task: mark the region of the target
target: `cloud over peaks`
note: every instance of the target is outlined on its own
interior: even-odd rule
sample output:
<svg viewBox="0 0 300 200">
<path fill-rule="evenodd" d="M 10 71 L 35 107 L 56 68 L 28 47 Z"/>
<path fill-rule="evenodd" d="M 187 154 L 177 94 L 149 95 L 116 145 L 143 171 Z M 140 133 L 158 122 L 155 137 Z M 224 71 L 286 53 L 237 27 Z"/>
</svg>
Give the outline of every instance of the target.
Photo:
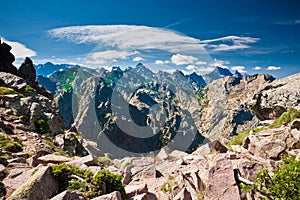
<svg viewBox="0 0 300 200">
<path fill-rule="evenodd" d="M 257 70 L 261 70 L 263 69 L 259 66 L 255 66 L 255 67 L 251 69 Z"/>
<path fill-rule="evenodd" d="M 241 73 L 247 73 L 247 71 L 246 71 L 244 66 L 233 66 L 232 65 L 231 70 L 240 72 Z"/>
<path fill-rule="evenodd" d="M 71 42 L 78 44 L 83 43 L 94 43 L 99 45 L 86 57 L 84 65 L 92 68 L 101 67 L 109 68 L 113 65 L 133 66 L 135 62 L 143 61 L 143 63 L 149 66 L 157 65 L 161 65 L 160 68 L 164 65 L 170 67 L 183 69 L 188 65 L 202 65 L 213 62 L 211 58 L 201 44 L 199 39 L 191 37 L 166 29 L 145 26 L 129 25 L 99 25 L 95 26 L 75 26 L 58 28 L 47 31 L 51 37 L 61 40 Z M 210 66 L 202 66 L 202 68 L 208 67 Z"/>
<path fill-rule="evenodd" d="M 234 36 L 225 36 L 227 37 L 223 37 L 214 39 L 206 40 L 202 40 L 200 43 L 202 44 L 207 48 L 213 51 L 231 51 L 241 49 L 251 48 L 249 44 L 258 42 L 261 39 L 257 38 L 250 37 Z"/>
<path fill-rule="evenodd" d="M 4 38 L 1 38 L 2 41 L 6 43 L 12 47 L 12 51 L 11 49 L 12 54 L 14 54 L 15 58 L 18 59 L 24 59 L 26 57 L 31 57 L 36 56 L 36 52 L 30 49 L 23 44 L 18 42 L 9 41 Z"/>
<path fill-rule="evenodd" d="M 266 70 L 273 71 L 282 69 L 280 68 L 282 67 L 275 66 L 268 66 Z"/>
</svg>

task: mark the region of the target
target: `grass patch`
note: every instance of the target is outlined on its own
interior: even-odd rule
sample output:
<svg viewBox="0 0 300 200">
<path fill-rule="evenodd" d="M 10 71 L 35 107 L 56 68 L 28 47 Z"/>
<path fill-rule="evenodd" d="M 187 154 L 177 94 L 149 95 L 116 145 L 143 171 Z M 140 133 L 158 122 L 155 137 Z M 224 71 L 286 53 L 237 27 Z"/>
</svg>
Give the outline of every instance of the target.
<svg viewBox="0 0 300 200">
<path fill-rule="evenodd" d="M 256 128 L 250 129 L 246 131 L 241 133 L 233 138 L 227 145 L 229 147 L 233 145 L 242 145 L 244 139 L 248 136 L 249 136 L 249 135 L 251 131 L 255 134 L 263 130 L 264 130 L 268 129 L 264 127 L 262 128 Z"/>
<path fill-rule="evenodd" d="M 39 119 L 34 122 L 34 123 L 36 130 L 37 133 L 42 134 L 49 135 L 50 137 L 51 133 L 50 128 L 48 124 L 46 119 Z"/>
<path fill-rule="evenodd" d="M 285 123 L 289 123 L 296 119 L 296 118 L 300 118 L 300 111 L 296 109 L 292 108 L 290 109 L 286 112 L 285 112 L 268 127 L 271 128 L 277 128 L 281 126 Z"/>
<path fill-rule="evenodd" d="M 124 187 L 122 183 L 122 175 L 114 174 L 106 170 L 102 170 L 98 172 L 94 177 L 93 173 L 89 170 L 81 169 L 75 166 L 70 165 L 66 164 L 57 164 L 52 166 L 51 167 L 53 175 L 59 184 L 60 192 L 61 192 L 67 189 L 69 190 L 83 192 L 85 197 L 88 199 L 91 199 L 101 195 L 110 193 L 114 191 L 120 191 L 123 200 L 127 199 Z"/>
<path fill-rule="evenodd" d="M 172 192 L 174 188 L 178 186 L 177 181 L 176 183 L 175 178 L 174 176 L 170 176 L 169 174 L 168 180 L 165 182 L 164 183 L 161 187 L 160 189 L 165 192 L 171 193 Z"/>
<path fill-rule="evenodd" d="M 97 164 L 103 167 L 108 167 L 114 165 L 113 161 L 109 158 L 104 156 L 105 157 L 98 157 L 97 160 Z"/>
<path fill-rule="evenodd" d="M 29 93 L 31 93 L 35 91 L 31 86 L 27 85 L 25 85 L 24 89 L 23 87 L 24 92 Z"/>
<path fill-rule="evenodd" d="M 229 147 L 233 145 L 242 145 L 243 141 L 250 133 L 251 129 L 249 130 L 248 130 L 244 132 L 241 133 L 235 137 L 229 142 L 227 146 Z"/>
<path fill-rule="evenodd" d="M 6 87 L 0 87 L 0 97 L 6 95 L 12 94 L 16 94 L 20 97 L 26 97 L 24 95 L 18 92 L 17 92 L 14 90 L 10 88 Z"/>
<path fill-rule="evenodd" d="M 12 141 L 6 137 L 2 134 L 0 134 L 0 148 L 3 150 L 9 151 L 10 152 L 15 153 L 19 152 L 23 150 L 22 145 L 20 141 Z"/>
<path fill-rule="evenodd" d="M 66 156 L 66 157 L 70 156 L 70 155 L 55 145 L 54 146 L 53 142 L 48 139 L 42 139 L 42 141 L 50 147 L 54 152 L 54 154 L 59 155 Z"/>
</svg>

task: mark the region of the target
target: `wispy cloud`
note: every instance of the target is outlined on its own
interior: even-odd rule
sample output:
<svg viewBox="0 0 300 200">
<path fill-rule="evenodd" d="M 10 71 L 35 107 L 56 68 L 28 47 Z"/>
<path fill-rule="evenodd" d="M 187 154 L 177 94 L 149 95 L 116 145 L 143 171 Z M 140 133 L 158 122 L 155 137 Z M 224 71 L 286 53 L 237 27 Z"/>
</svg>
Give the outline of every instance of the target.
<svg viewBox="0 0 300 200">
<path fill-rule="evenodd" d="M 280 21 L 273 22 L 273 24 L 280 25 L 288 26 L 292 26 L 295 25 L 300 24 L 300 19 L 296 19 L 296 20 Z"/>
<path fill-rule="evenodd" d="M 167 29 L 144 26 L 128 25 L 100 25 L 94 26 L 75 26 L 58 28 L 48 31 L 49 35 L 54 38 L 80 44 L 81 43 L 93 43 L 98 44 L 97 48 L 87 57 L 84 64 L 89 67 L 107 67 L 119 63 L 129 65 L 126 61 L 137 62 L 146 60 L 144 64 L 155 65 L 167 65 L 171 67 L 179 68 L 191 73 L 196 72 L 202 74 L 212 71 L 216 67 L 228 68 L 230 62 L 223 60 L 212 59 L 206 50 L 215 51 L 231 51 L 241 49 L 250 48 L 249 44 L 256 43 L 260 38 L 233 36 L 228 36 L 214 39 L 202 40 L 177 33 Z M 185 22 L 188 19 L 183 19 L 167 27 Z M 154 49 L 157 54 L 148 53 Z"/>
<path fill-rule="evenodd" d="M 245 66 L 233 66 L 232 65 L 231 70 L 240 72 L 241 73 L 247 73 L 246 69 L 245 71 Z"/>
<path fill-rule="evenodd" d="M 23 44 L 18 42 L 13 41 L 9 41 L 4 38 L 1 38 L 2 41 L 6 43 L 12 47 L 11 53 L 14 54 L 14 55 L 16 59 L 24 59 L 26 57 L 32 57 L 37 55 L 35 51 L 31 49 L 30 49 Z"/>
<path fill-rule="evenodd" d="M 200 49 L 203 49 L 201 44 L 199 44 L 200 40 L 192 37 L 185 36 L 169 30 L 164 29 L 145 26 L 127 25 L 106 25 L 100 26 L 77 26 L 57 28 L 52 30 L 48 31 L 49 35 L 60 40 L 65 40 L 76 43 L 94 43 L 103 45 L 109 47 L 113 47 L 121 49 L 142 49 L 157 48 L 162 50 L 171 51 L 179 51 L 195 52 Z"/>
<path fill-rule="evenodd" d="M 166 26 L 166 28 L 170 28 L 174 26 L 180 25 L 181 24 L 192 20 L 192 18 L 186 18 L 181 20 L 180 20 L 170 24 Z"/>
<path fill-rule="evenodd" d="M 99 45 L 86 58 L 85 65 L 89 67 L 107 67 L 122 61 L 122 64 L 130 65 L 129 61 L 141 61 L 141 58 L 145 59 L 145 64 L 158 65 L 170 64 L 171 65 L 185 65 L 194 64 L 198 61 L 197 65 L 211 62 L 212 60 L 204 48 L 199 39 L 183 35 L 167 29 L 157 28 L 145 26 L 127 25 L 101 25 L 97 26 L 77 26 L 57 28 L 48 31 L 49 36 L 54 38 L 79 44 L 84 43 L 94 43 Z M 152 51 L 156 51 L 156 54 L 148 52 Z"/>
<path fill-rule="evenodd" d="M 231 36 L 225 36 L 227 37 L 223 37 L 214 39 L 206 40 L 202 40 L 200 43 L 204 45 L 204 46 L 212 51 L 231 51 L 235 50 L 242 49 L 250 48 L 249 44 L 258 42 L 261 39 L 252 37 Z"/>
<path fill-rule="evenodd" d="M 266 70 L 273 71 L 279 70 L 282 68 L 278 66 L 268 66 Z"/>
</svg>

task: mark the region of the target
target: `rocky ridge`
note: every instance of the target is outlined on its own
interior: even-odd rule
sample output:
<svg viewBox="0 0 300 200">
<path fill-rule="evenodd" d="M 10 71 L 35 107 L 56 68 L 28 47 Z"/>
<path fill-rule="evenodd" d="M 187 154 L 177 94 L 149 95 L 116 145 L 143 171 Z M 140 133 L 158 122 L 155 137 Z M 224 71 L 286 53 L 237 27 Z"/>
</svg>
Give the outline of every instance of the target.
<svg viewBox="0 0 300 200">
<path fill-rule="evenodd" d="M 226 144 L 230 138 L 244 131 L 256 126 L 259 121 L 254 113 L 252 113 L 249 106 L 249 102 L 252 101 L 253 96 L 257 94 L 261 88 L 268 84 L 273 82 L 275 78 L 269 75 L 263 74 L 259 74 L 255 75 L 250 75 L 243 77 L 232 77 L 228 76 L 214 81 L 207 85 L 203 90 L 203 97 L 200 102 L 200 108 L 198 112 L 201 118 L 196 123 L 199 130 L 204 136 L 212 140 L 218 139 Z"/>
</svg>

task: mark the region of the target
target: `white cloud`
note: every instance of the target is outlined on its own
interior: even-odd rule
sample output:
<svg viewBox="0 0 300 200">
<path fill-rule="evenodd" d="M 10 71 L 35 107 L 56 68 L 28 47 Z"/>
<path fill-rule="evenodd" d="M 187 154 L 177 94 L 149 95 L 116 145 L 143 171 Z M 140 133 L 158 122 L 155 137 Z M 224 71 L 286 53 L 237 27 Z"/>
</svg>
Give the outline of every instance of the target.
<svg viewBox="0 0 300 200">
<path fill-rule="evenodd" d="M 75 26 L 58 28 L 47 31 L 50 36 L 59 40 L 64 40 L 78 44 L 83 43 L 94 43 L 98 45 L 93 52 L 86 59 L 85 65 L 89 67 L 98 67 L 103 65 L 106 66 L 110 64 L 107 61 L 112 59 L 111 54 L 101 53 L 101 59 L 99 54 L 96 60 L 94 54 L 98 52 L 105 52 L 109 50 L 121 52 L 128 52 L 137 51 L 140 53 L 135 57 L 147 58 L 147 64 L 155 64 L 160 65 L 172 63 L 167 58 L 174 56 L 173 58 L 174 64 L 181 65 L 178 63 L 187 64 L 195 64 L 196 61 L 202 61 L 202 64 L 211 62 L 211 58 L 203 47 L 203 44 L 200 44 L 200 40 L 192 37 L 186 36 L 170 30 L 145 26 L 127 25 L 96 25 L 94 26 Z M 114 61 L 120 61 L 119 54 L 114 54 Z M 129 61 L 120 62 L 120 64 L 130 65 Z M 156 51 L 156 54 L 149 54 L 152 50 Z M 131 63 L 134 58 L 130 58 Z M 152 59 L 154 63 L 150 63 Z"/>
<path fill-rule="evenodd" d="M 155 60 L 155 64 L 159 65 L 168 64 L 171 62 L 168 60 L 163 61 L 161 60 Z"/>
<path fill-rule="evenodd" d="M 141 57 L 135 57 L 131 60 L 135 62 L 145 61 L 145 59 Z"/>
<path fill-rule="evenodd" d="M 267 70 L 271 71 L 280 70 L 281 68 L 282 67 L 274 66 L 269 66 L 268 65 Z"/>
<path fill-rule="evenodd" d="M 185 68 L 187 69 L 182 70 L 182 71 L 185 75 L 190 74 L 194 72 L 196 72 L 198 74 L 205 74 L 210 72 L 214 70 L 216 68 L 212 67 L 204 67 L 202 66 L 198 67 L 193 65 L 189 65 Z"/>
<path fill-rule="evenodd" d="M 259 70 L 263 69 L 259 66 L 257 66 L 252 69 L 256 70 Z"/>
<path fill-rule="evenodd" d="M 177 65 L 194 64 L 197 60 L 198 62 L 198 58 L 194 57 L 195 56 L 190 56 L 186 55 L 176 54 L 177 55 L 172 55 L 171 60 L 173 64 Z"/>
<path fill-rule="evenodd" d="M 214 39 L 206 40 L 202 40 L 200 43 L 204 45 L 209 49 L 210 49 L 213 51 L 231 51 L 239 49 L 251 48 L 250 47 L 248 44 L 253 43 L 257 43 L 255 42 L 259 41 L 259 38 L 248 37 L 234 36 L 225 36 L 227 37 L 223 37 Z M 213 44 L 216 43 L 218 44 Z"/>
<path fill-rule="evenodd" d="M 241 73 L 247 73 L 247 71 L 246 71 L 244 66 L 233 66 L 232 65 L 231 70 L 236 71 L 236 70 Z"/>
<path fill-rule="evenodd" d="M 102 25 L 94 26 L 75 26 L 58 28 L 48 31 L 49 35 L 60 40 L 65 40 L 76 43 L 95 43 L 100 44 L 106 46 L 113 47 L 121 49 L 144 49 L 157 48 L 162 50 L 178 52 L 183 51 L 191 51 L 196 52 L 204 48 L 199 44 L 200 40 L 192 37 L 185 36 L 169 30 L 164 29 L 145 26 L 127 25 Z"/>
<path fill-rule="evenodd" d="M 23 44 L 22 43 L 9 41 L 4 38 L 1 38 L 2 41 L 6 43 L 12 47 L 11 53 L 14 54 L 15 58 L 17 59 L 21 58 L 24 59 L 26 57 L 32 57 L 37 55 L 36 52 L 30 49 Z"/>
<path fill-rule="evenodd" d="M 117 59 L 119 59 L 124 60 L 131 56 L 138 54 L 140 53 L 136 51 L 128 52 L 130 51 L 126 51 L 108 50 L 107 50 L 107 51 L 98 51 L 91 53 L 85 61 L 84 65 L 86 65 L 95 68 L 102 66 L 100 67 L 105 67 L 110 68 L 109 66 L 113 63 L 117 62 L 116 58 Z"/>
<path fill-rule="evenodd" d="M 209 63 L 208 65 L 212 67 L 220 67 L 228 69 L 228 66 L 227 65 L 231 63 L 229 61 L 219 60 L 215 58 L 213 61 L 214 62 Z"/>
</svg>

